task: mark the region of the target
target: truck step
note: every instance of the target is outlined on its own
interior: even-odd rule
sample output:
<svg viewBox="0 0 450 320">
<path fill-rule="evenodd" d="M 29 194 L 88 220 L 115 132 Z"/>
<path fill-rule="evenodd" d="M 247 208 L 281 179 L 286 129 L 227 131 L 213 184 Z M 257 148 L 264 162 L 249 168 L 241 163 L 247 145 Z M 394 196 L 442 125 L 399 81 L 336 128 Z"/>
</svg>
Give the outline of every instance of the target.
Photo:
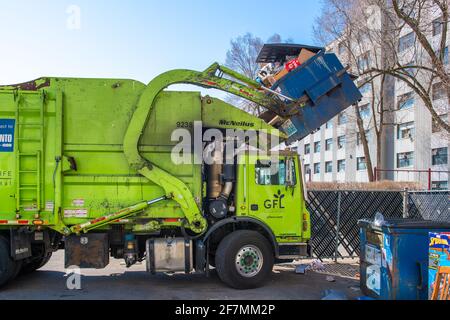
<svg viewBox="0 0 450 320">
<path fill-rule="evenodd" d="M 39 126 L 39 127 L 44 125 L 40 123 L 19 123 L 19 126 Z"/>
<path fill-rule="evenodd" d="M 18 155 L 22 157 L 37 157 L 37 153 L 19 153 Z"/>
<path fill-rule="evenodd" d="M 33 187 L 19 187 L 19 190 L 37 190 L 37 186 Z"/>
</svg>

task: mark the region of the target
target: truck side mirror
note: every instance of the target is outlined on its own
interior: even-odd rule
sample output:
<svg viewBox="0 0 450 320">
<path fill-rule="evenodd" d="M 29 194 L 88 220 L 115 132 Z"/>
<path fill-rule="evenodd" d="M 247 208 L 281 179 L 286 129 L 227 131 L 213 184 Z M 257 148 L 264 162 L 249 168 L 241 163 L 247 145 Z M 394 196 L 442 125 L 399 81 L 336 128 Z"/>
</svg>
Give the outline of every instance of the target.
<svg viewBox="0 0 450 320">
<path fill-rule="evenodd" d="M 296 184 L 295 167 L 295 163 L 293 158 L 288 158 L 286 162 L 286 181 L 285 179 L 286 186 L 291 187 L 295 186 Z"/>
</svg>

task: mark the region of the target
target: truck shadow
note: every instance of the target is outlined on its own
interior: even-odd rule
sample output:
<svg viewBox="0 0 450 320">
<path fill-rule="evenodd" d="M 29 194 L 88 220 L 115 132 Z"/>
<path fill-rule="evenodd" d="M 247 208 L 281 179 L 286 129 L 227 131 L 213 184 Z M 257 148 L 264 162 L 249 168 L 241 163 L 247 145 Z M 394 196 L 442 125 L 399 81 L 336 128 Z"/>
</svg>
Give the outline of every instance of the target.
<svg viewBox="0 0 450 320">
<path fill-rule="evenodd" d="M 0 299 L 41 299 L 52 300 L 79 299 L 86 300 L 95 299 L 118 300 L 158 300 L 162 299 L 181 300 L 193 300 L 197 299 L 220 300 L 246 299 L 251 300 L 272 299 L 314 300 L 321 299 L 324 295 L 326 290 L 331 289 L 343 292 L 349 299 L 353 299 L 361 294 L 354 289 L 359 286 L 359 282 L 353 279 L 338 277 L 334 277 L 334 282 L 326 281 L 326 275 L 310 272 L 304 275 L 296 274 L 294 269 L 275 269 L 265 286 L 256 289 L 240 290 L 229 288 L 221 282 L 215 270 L 211 271 L 209 277 L 199 274 L 175 274 L 171 275 L 165 274 L 152 275 L 144 271 L 136 271 L 130 270 L 122 273 L 100 274 L 98 270 L 83 270 L 80 280 L 81 290 L 69 290 L 66 283 L 71 280 L 64 272 L 39 270 L 32 274 L 24 275 L 18 277 L 0 291 Z"/>
</svg>

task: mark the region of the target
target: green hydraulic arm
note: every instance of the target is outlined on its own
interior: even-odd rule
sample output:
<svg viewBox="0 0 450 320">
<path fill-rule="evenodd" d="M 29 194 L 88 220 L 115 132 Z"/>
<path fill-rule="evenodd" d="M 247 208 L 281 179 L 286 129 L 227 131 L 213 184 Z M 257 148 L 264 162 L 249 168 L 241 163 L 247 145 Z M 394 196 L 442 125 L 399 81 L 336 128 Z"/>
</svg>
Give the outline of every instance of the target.
<svg viewBox="0 0 450 320">
<path fill-rule="evenodd" d="M 123 209 L 115 213 L 100 217 L 91 221 L 73 226 L 69 229 L 65 230 L 65 235 L 69 235 L 73 233 L 80 234 L 81 232 L 86 233 L 89 231 L 103 226 L 118 220 L 130 217 L 138 213 L 143 211 L 152 205 L 162 201 L 167 200 L 167 196 L 163 196 L 149 201 L 145 201 Z"/>
<path fill-rule="evenodd" d="M 194 197 L 186 185 L 179 179 L 151 163 L 142 156 L 139 151 L 139 142 L 147 122 L 153 109 L 155 99 L 161 91 L 173 84 L 191 84 L 206 88 L 218 89 L 243 98 L 262 106 L 280 116 L 285 116 L 292 113 L 295 108 L 302 107 L 302 101 L 296 101 L 287 105 L 283 100 L 293 102 L 289 97 L 285 97 L 234 71 L 215 63 L 203 72 L 188 70 L 173 70 L 160 75 L 150 82 L 142 94 L 138 103 L 127 130 L 124 140 L 124 152 L 130 166 L 144 177 L 163 188 L 167 197 L 177 202 L 183 211 L 190 228 L 193 232 L 200 233 L 207 229 L 206 219 L 202 216 L 199 203 L 195 201 Z M 233 79 L 224 78 L 224 74 Z"/>
</svg>

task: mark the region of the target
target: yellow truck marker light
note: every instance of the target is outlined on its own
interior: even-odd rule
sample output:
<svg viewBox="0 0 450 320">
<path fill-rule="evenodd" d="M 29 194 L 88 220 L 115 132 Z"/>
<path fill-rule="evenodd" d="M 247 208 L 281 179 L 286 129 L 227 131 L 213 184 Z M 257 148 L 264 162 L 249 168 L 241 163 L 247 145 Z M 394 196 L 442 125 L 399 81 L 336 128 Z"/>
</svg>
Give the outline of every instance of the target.
<svg viewBox="0 0 450 320">
<path fill-rule="evenodd" d="M 40 220 L 33 220 L 33 225 L 43 225 L 44 223 L 44 221 Z"/>
</svg>

